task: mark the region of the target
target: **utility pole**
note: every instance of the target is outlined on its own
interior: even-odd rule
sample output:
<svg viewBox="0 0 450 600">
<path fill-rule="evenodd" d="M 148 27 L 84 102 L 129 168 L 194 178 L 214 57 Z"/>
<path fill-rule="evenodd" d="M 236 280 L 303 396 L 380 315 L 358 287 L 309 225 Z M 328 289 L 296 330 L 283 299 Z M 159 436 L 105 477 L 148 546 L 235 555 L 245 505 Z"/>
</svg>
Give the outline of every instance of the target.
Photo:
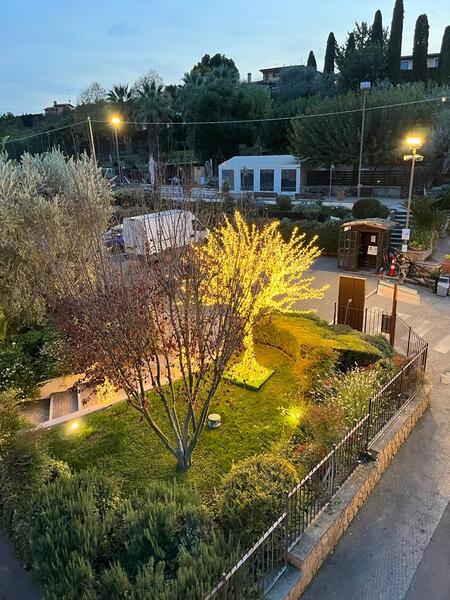
<svg viewBox="0 0 450 600">
<path fill-rule="evenodd" d="M 362 166 L 363 150 L 364 142 L 365 124 L 365 120 L 367 97 L 368 93 L 371 88 L 371 82 L 360 82 L 360 90 L 362 90 L 363 94 L 362 122 L 361 123 L 360 145 L 359 160 L 358 178 L 357 193 L 357 200 L 359 201 L 361 198 L 361 184 Z"/>
<path fill-rule="evenodd" d="M 329 201 L 331 201 L 332 191 L 332 178 L 333 170 L 335 167 L 334 163 L 332 162 L 330 165 L 330 172 L 329 191 Z"/>
<path fill-rule="evenodd" d="M 88 126 L 90 142 L 91 150 L 91 155 L 95 164 L 97 164 L 96 153 L 94 140 L 92 124 L 90 116 L 89 115 L 87 119 L 88 121 Z"/>
</svg>

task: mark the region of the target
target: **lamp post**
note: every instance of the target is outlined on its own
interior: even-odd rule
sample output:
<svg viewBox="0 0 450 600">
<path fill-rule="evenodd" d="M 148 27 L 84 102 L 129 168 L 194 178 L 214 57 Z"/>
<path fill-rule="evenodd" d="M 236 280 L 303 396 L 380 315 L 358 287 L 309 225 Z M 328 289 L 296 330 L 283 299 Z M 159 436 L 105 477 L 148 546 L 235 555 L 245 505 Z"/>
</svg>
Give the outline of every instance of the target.
<svg viewBox="0 0 450 600">
<path fill-rule="evenodd" d="M 364 143 L 365 121 L 366 108 L 367 98 L 368 93 L 371 88 L 371 82 L 366 81 L 360 83 L 360 89 L 363 93 L 363 102 L 362 115 L 361 130 L 360 141 L 359 164 L 358 173 L 357 196 L 357 200 L 359 201 L 361 197 L 361 181 L 362 167 L 363 147 Z"/>
<path fill-rule="evenodd" d="M 411 160 L 411 169 L 409 187 L 407 207 L 406 224 L 406 229 L 409 229 L 410 219 L 410 214 L 413 190 L 413 186 L 415 169 L 415 165 L 416 161 L 422 161 L 424 157 L 416 152 L 421 148 L 423 144 L 423 140 L 418 136 L 411 136 L 406 139 L 406 144 L 412 153 L 403 157 L 405 161 Z"/>
<path fill-rule="evenodd" d="M 113 127 L 116 153 L 118 168 L 119 185 L 122 185 L 122 176 L 120 158 L 119 152 L 118 135 L 118 128 L 121 123 L 121 119 L 117 116 L 112 116 L 111 123 Z"/>
<path fill-rule="evenodd" d="M 330 165 L 330 172 L 329 191 L 329 201 L 331 201 L 332 191 L 332 180 L 333 170 L 335 167 L 334 163 L 332 162 Z"/>
</svg>

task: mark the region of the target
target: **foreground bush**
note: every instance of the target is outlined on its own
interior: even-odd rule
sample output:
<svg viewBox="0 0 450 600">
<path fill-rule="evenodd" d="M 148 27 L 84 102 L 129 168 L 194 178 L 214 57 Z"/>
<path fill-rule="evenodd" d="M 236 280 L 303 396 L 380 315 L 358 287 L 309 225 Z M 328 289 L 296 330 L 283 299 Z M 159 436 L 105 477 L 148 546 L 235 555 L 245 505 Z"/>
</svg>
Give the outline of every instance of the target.
<svg viewBox="0 0 450 600">
<path fill-rule="evenodd" d="M 272 454 L 263 454 L 244 461 L 234 466 L 224 481 L 223 488 L 223 493 L 220 503 L 220 516 L 224 525 L 242 538 L 247 544 L 254 543 L 257 539 L 280 515 L 284 507 L 285 493 L 289 491 L 298 483 L 299 477 L 294 467 L 288 460 Z"/>
<path fill-rule="evenodd" d="M 37 491 L 51 482 L 61 478 L 70 478 L 70 471 L 66 463 L 50 458 L 40 437 L 33 432 L 27 432 L 18 436 L 9 443 L 7 451 L 0 462 L 0 525 L 8 534 L 15 545 L 17 555 L 26 565 L 30 565 L 29 530 L 29 516 L 34 503 L 34 498 Z"/>
<path fill-rule="evenodd" d="M 224 568 L 228 568 L 237 557 L 238 549 L 234 540 L 225 537 L 215 529 L 212 516 L 195 493 L 185 487 L 159 482 L 141 492 L 138 498 L 125 499 L 114 482 L 95 472 L 80 472 L 69 480 L 61 480 L 47 486 L 36 497 L 30 519 L 30 544 L 34 570 L 45 590 L 47 599 L 114 599 L 195 600 L 204 596 L 220 578 Z"/>
</svg>

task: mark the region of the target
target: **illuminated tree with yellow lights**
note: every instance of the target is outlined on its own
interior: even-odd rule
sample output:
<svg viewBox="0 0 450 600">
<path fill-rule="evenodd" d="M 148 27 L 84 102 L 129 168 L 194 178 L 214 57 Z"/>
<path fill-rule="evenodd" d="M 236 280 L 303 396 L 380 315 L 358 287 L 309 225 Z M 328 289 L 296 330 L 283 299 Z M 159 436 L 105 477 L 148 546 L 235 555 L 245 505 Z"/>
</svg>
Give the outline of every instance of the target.
<svg viewBox="0 0 450 600">
<path fill-rule="evenodd" d="M 296 229 L 287 243 L 281 235 L 278 222 L 269 223 L 261 227 L 246 222 L 240 213 L 236 212 L 232 219 L 226 218 L 224 223 L 209 234 L 207 243 L 198 250 L 214 272 L 214 286 L 209 287 L 206 294 L 216 295 L 216 290 L 233 289 L 232 283 L 238 270 L 242 287 L 246 292 L 245 302 L 241 305 L 247 312 L 251 307 L 250 316 L 245 322 L 244 351 L 241 361 L 233 366 L 229 372 L 230 378 L 247 383 L 251 381 L 264 381 L 270 373 L 266 368 L 258 364 L 255 355 L 253 329 L 258 319 L 275 311 L 291 311 L 296 309 L 298 301 L 315 298 L 321 298 L 327 286 L 320 288 L 311 287 L 315 277 L 303 277 L 321 252 L 315 244 L 316 238 L 306 244 L 305 235 Z"/>
</svg>

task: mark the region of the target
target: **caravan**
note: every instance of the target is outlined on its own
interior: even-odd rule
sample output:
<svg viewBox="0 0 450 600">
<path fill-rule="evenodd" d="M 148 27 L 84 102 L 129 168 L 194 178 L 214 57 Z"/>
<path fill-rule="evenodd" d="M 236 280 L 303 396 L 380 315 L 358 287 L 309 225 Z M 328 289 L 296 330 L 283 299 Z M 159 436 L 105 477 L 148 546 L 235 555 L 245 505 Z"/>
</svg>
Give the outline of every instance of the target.
<svg viewBox="0 0 450 600">
<path fill-rule="evenodd" d="M 127 218 L 123 222 L 123 234 L 124 250 L 127 254 L 140 256 L 157 254 L 167 249 L 184 247 L 192 243 L 200 242 L 206 239 L 208 232 L 206 228 L 195 216 L 192 212 L 184 210 L 168 210 Z"/>
</svg>

